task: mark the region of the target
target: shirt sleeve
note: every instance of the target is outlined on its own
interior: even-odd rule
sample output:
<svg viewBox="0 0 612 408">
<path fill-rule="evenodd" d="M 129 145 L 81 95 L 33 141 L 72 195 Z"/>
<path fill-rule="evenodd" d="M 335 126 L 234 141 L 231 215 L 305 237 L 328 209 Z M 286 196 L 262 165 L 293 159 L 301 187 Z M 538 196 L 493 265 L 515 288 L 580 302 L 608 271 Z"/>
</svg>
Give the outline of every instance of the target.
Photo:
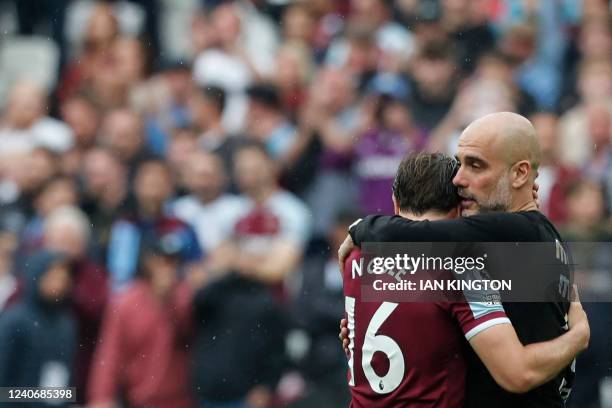
<svg viewBox="0 0 612 408">
<path fill-rule="evenodd" d="M 499 324 L 512 324 L 505 313 L 501 303 L 487 302 L 454 302 L 449 305 L 451 314 L 455 318 L 468 341 L 477 334 L 489 328 Z"/>
<path fill-rule="evenodd" d="M 100 339 L 93 357 L 88 391 L 90 402 L 106 402 L 114 400 L 117 396 L 120 383 L 120 377 L 124 369 L 125 353 L 124 355 L 125 343 L 122 333 L 123 319 L 123 309 L 126 304 L 117 299 L 113 299 L 109 305 L 105 315 L 101 330 Z"/>
<path fill-rule="evenodd" d="M 140 233 L 134 224 L 124 221 L 118 221 L 112 226 L 107 257 L 107 263 L 113 289 L 118 289 L 131 281 L 136 270 L 137 266 L 141 238 Z"/>
<path fill-rule="evenodd" d="M 527 217 L 519 213 L 505 213 L 499 212 L 482 214 L 454 219 L 435 221 L 414 221 L 398 216 L 370 215 L 352 226 L 349 231 L 354 243 L 359 246 L 364 242 L 471 242 L 538 241 L 537 229 L 529 221 Z"/>
<path fill-rule="evenodd" d="M 312 217 L 310 212 L 304 204 L 296 199 L 287 199 L 278 206 L 276 213 L 280 215 L 281 219 L 281 228 L 280 232 L 283 239 L 291 242 L 298 246 L 301 250 L 304 248 L 311 234 L 311 227 Z"/>
</svg>

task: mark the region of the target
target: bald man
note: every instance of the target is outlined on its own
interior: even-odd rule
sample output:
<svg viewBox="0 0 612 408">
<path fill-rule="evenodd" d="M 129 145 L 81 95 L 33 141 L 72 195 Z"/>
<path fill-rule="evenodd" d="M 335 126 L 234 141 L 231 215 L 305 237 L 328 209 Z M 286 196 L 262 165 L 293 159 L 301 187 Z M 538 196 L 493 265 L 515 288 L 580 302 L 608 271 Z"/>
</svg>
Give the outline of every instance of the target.
<svg viewBox="0 0 612 408">
<path fill-rule="evenodd" d="M 517 114 L 509 112 L 502 112 L 488 115 L 475 121 L 466 128 L 459 140 L 457 154 L 461 167 L 453 182 L 458 187 L 462 202 L 462 215 L 466 216 L 484 212 L 499 211 L 526 211 L 537 210 L 537 205 L 533 197 L 532 191 L 540 161 L 540 150 L 534 129 L 529 120 Z"/>
<path fill-rule="evenodd" d="M 339 258 L 342 263 L 352 249 L 363 242 L 537 242 L 562 243 L 559 233 L 546 217 L 538 211 L 532 192 L 540 159 L 540 152 L 533 126 L 525 117 L 509 112 L 503 112 L 488 115 L 475 121 L 466 128 L 460 137 L 456 156 L 461 166 L 452 181 L 461 197 L 461 214 L 464 218 L 439 221 L 413 221 L 397 216 L 368 216 L 351 227 L 349 236 L 339 251 Z M 469 360 L 467 395 L 466 407 L 563 407 L 565 398 L 569 395 L 573 371 L 569 368 L 546 383 L 523 394 L 509 393 L 497 385 L 480 360 L 473 355 Z M 566 317 L 569 307 L 569 292 L 561 291 L 555 294 L 555 301 L 536 303 L 504 303 L 504 308 L 523 344 L 545 341 L 562 335 L 566 330 Z M 562 281 L 568 279 L 569 269 L 565 260 L 553 255 L 546 261 L 555 266 L 546 272 Z M 504 324 L 489 328 L 488 332 L 504 330 Z M 495 353 L 495 343 L 480 349 Z M 477 334 L 470 341 L 474 343 L 482 340 Z M 513 357 L 509 356 L 508 364 L 512 364 Z"/>
</svg>

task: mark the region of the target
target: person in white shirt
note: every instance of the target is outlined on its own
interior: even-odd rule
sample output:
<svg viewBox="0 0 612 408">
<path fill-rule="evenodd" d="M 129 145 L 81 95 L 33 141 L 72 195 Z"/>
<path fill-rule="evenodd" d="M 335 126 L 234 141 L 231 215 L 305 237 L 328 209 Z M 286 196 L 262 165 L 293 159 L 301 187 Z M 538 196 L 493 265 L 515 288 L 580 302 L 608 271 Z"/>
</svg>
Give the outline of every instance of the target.
<svg viewBox="0 0 612 408">
<path fill-rule="evenodd" d="M 44 147 L 58 153 L 63 153 L 72 147 L 74 138 L 72 130 L 64 123 L 46 115 L 47 95 L 43 88 L 36 83 L 26 80 L 16 82 L 8 97 L 5 113 L 0 121 L 0 157 L 4 158 L 15 155 L 26 154 L 37 147 Z"/>
<path fill-rule="evenodd" d="M 278 186 L 275 164 L 263 145 L 251 142 L 241 147 L 234 156 L 236 178 L 242 195 L 241 216 L 233 228 L 233 235 L 220 246 L 210 257 L 209 267 L 211 272 L 235 271 L 242 275 L 271 286 L 282 286 L 283 282 L 297 269 L 311 233 L 312 216 L 305 204 L 298 198 Z"/>
<path fill-rule="evenodd" d="M 234 225 L 242 211 L 241 201 L 237 196 L 224 193 L 227 179 L 222 161 L 217 155 L 203 151 L 196 151 L 190 157 L 186 167 L 185 182 L 191 194 L 177 199 L 173 204 L 173 211 L 175 215 L 194 229 L 201 246 L 205 253 L 210 253 L 223 241 L 231 235 Z"/>
<path fill-rule="evenodd" d="M 278 47 L 278 35 L 273 25 L 247 1 L 225 1 L 208 11 L 206 20 L 210 27 L 206 49 L 202 50 L 195 59 L 193 66 L 193 77 L 196 83 L 202 86 L 213 85 L 221 87 L 227 94 L 227 108 L 224 113 L 223 124 L 228 131 L 234 133 L 242 130 L 247 109 L 246 88 L 258 79 L 271 75 L 274 70 L 276 51 Z"/>
</svg>

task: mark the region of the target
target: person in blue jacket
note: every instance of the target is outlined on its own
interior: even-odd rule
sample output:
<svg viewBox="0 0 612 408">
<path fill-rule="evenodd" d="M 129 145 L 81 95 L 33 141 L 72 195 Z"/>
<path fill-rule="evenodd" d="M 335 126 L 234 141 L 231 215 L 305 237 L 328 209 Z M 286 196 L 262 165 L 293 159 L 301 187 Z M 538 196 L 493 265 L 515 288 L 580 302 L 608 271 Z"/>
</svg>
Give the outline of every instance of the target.
<svg viewBox="0 0 612 408">
<path fill-rule="evenodd" d="M 70 309 L 69 298 L 72 282 L 69 263 L 65 255 L 48 251 L 38 251 L 25 262 L 23 292 L 20 300 L 0 315 L 0 387 L 67 387 L 71 386 L 73 361 L 77 344 L 75 322 Z M 31 407 L 39 405 L 28 403 Z"/>
</svg>

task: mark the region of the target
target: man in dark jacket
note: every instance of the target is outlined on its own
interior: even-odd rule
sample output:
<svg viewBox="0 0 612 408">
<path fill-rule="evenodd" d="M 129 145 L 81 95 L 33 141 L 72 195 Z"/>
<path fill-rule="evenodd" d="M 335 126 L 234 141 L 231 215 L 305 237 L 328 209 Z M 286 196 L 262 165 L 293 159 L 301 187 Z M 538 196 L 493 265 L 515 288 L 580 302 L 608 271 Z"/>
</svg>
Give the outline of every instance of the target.
<svg viewBox="0 0 612 408">
<path fill-rule="evenodd" d="M 326 241 L 311 245 L 300 268 L 300 286 L 291 308 L 294 327 L 288 339 L 288 349 L 290 357 L 296 361 L 299 370 L 307 383 L 303 399 L 291 406 L 293 408 L 321 407 L 347 407 L 350 402 L 350 395 L 346 386 L 346 357 L 337 345 L 337 317 L 345 312 L 342 276 L 338 266 L 337 253 L 348 228 L 357 217 L 357 213 L 345 210 L 340 213 L 331 227 Z M 305 347 L 299 347 L 302 342 L 308 345 Z"/>
<path fill-rule="evenodd" d="M 201 407 L 210 408 L 245 408 L 255 406 L 266 406 L 271 398 L 281 374 L 284 362 L 284 341 L 285 331 L 283 314 L 267 286 L 254 280 L 232 272 L 207 284 L 196 293 L 194 301 L 194 311 L 196 326 L 192 364 L 192 375 L 195 391 L 199 398 Z"/>
<path fill-rule="evenodd" d="M 20 301 L 0 315 L 0 386 L 17 387 L 69 387 L 72 383 L 71 370 L 76 347 L 76 327 L 67 301 L 72 285 L 72 280 L 67 258 L 57 252 L 41 251 L 31 256 L 26 264 L 24 278 L 24 292 Z M 31 402 L 28 406 L 35 407 Z"/>
</svg>

